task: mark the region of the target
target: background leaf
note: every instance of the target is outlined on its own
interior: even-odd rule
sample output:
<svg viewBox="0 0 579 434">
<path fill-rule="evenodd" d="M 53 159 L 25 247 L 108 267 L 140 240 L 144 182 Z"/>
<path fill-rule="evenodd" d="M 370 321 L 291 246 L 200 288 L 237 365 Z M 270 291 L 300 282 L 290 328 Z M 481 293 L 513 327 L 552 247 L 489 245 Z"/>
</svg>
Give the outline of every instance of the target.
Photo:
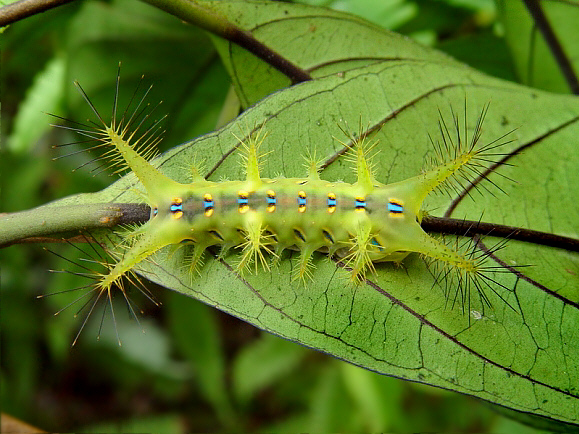
<svg viewBox="0 0 579 434">
<path fill-rule="evenodd" d="M 46 117 L 45 113 L 49 112 L 57 115 L 60 114 L 60 107 L 61 101 L 58 99 L 63 92 L 61 87 L 65 63 L 63 59 L 59 58 L 55 58 L 48 63 L 45 70 L 37 76 L 34 84 L 30 89 L 24 102 L 15 120 L 14 130 L 11 137 L 8 138 L 7 144 L 12 152 L 19 153 L 25 151 L 27 147 L 32 146 L 46 130 L 48 127 L 45 122 Z"/>
<path fill-rule="evenodd" d="M 510 48 L 518 76 L 521 82 L 534 87 L 555 92 L 570 93 L 570 88 L 550 48 L 546 43 L 543 35 L 523 2 L 501 0 L 497 2 L 501 20 L 504 26 L 506 40 Z M 541 1 L 536 4 L 545 14 L 548 24 L 554 33 L 560 44 L 564 53 L 569 60 L 576 76 L 579 69 L 579 37 L 576 30 L 576 24 L 579 20 L 579 4 L 572 2 L 559 2 Z"/>
</svg>

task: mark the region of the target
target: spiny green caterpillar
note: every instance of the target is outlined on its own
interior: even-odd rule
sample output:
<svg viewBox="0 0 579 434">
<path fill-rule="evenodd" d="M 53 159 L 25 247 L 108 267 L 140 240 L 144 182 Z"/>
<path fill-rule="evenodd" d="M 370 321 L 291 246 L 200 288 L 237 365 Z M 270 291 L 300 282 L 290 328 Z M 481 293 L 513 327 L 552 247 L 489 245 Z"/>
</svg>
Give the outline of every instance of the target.
<svg viewBox="0 0 579 434">
<path fill-rule="evenodd" d="M 435 146 L 435 156 L 429 169 L 410 179 L 386 185 L 377 181 L 372 164 L 372 149 L 377 145 L 362 134 L 347 134 L 348 159 L 354 163 L 357 179 L 353 184 L 322 180 L 315 156 L 308 158 L 308 176 L 304 178 L 263 178 L 260 174 L 260 147 L 267 135 L 263 126 L 255 128 L 246 140 L 239 139 L 245 174 L 245 180 L 212 182 L 205 179 L 194 166 L 192 183 L 182 183 L 169 178 L 149 163 L 157 138 L 148 131 L 139 139 L 128 129 L 135 119 L 116 121 L 116 96 L 111 124 L 105 122 L 82 88 L 76 85 L 100 122 L 96 130 L 76 130 L 98 142 L 95 147 L 104 149 L 106 157 L 120 170 L 127 168 L 134 172 L 145 189 L 144 199 L 151 209 L 150 218 L 145 224 L 126 230 L 120 246 L 123 252 L 94 285 L 97 293 L 110 295 L 113 287 L 117 286 L 123 290 L 122 277 L 133 274 L 137 265 L 165 246 L 192 246 L 189 268 L 192 276 L 199 272 L 203 254 L 211 246 L 221 246 L 220 258 L 232 248 L 242 249 L 236 270 L 241 276 L 261 264 L 265 271 L 271 269 L 267 256 L 277 262 L 286 248 L 300 251 L 294 279 L 306 283 L 312 276 L 312 254 L 321 251 L 340 259 L 350 271 L 351 280 L 358 283 L 365 280 L 367 273 L 375 270 L 375 263 L 389 261 L 400 263 L 409 253 L 418 253 L 429 260 L 443 265 L 439 275 L 446 279 L 450 274 L 463 302 L 471 287 L 476 288 L 480 298 L 488 304 L 483 287 L 502 286 L 486 274 L 491 269 L 484 264 L 489 254 L 477 252 L 475 246 L 465 249 L 453 248 L 427 234 L 420 226 L 424 213 L 421 206 L 428 194 L 437 190 L 462 189 L 497 159 L 496 148 L 506 144 L 500 138 L 485 145 L 480 145 L 481 128 L 489 105 L 482 110 L 470 141 L 458 134 L 456 143 L 450 138 L 447 127 L 442 123 L 443 143 Z M 454 123 L 459 133 L 458 120 L 455 116 Z"/>
</svg>

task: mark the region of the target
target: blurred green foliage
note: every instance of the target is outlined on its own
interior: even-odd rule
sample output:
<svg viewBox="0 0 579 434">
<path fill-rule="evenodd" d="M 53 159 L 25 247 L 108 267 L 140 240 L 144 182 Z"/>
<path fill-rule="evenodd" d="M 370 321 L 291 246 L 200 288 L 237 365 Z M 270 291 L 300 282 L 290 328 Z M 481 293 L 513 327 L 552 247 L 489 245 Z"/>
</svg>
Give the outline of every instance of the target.
<svg viewBox="0 0 579 434">
<path fill-rule="evenodd" d="M 2 264 L 1 369 L 1 410 L 46 430 L 62 432 L 154 432 L 165 433 L 234 431 L 253 432 L 378 432 L 383 431 L 536 432 L 494 413 L 488 406 L 468 397 L 375 374 L 264 333 L 247 324 L 176 293 L 152 288 L 161 308 L 137 294 L 136 304 L 145 311 L 138 324 L 129 314 L 122 299 L 116 299 L 116 324 L 123 346 L 118 346 L 110 311 L 94 314 L 75 348 L 69 347 L 87 311 L 80 312 L 84 299 L 56 317 L 52 315 L 77 298 L 74 292 L 36 300 L 35 296 L 87 284 L 79 276 L 46 271 L 69 268 L 65 260 L 34 245 L 19 245 L 0 250 Z M 65 131 L 51 129 L 48 112 L 80 122 L 88 117 L 87 109 L 71 83 L 77 78 L 98 108 L 110 111 L 118 61 L 122 61 L 122 99 L 128 99 L 144 73 L 146 85 L 154 83 L 150 101 L 163 101 L 159 114 L 169 113 L 162 150 L 214 129 L 222 111 L 230 80 L 206 34 L 154 8 L 132 0 L 76 2 L 14 24 L 3 33 L 2 68 L 2 205 L 3 212 L 27 209 L 73 193 L 97 191 L 112 182 L 106 174 L 72 170 L 90 158 L 83 154 L 55 161 L 51 145 L 79 140 Z M 505 43 L 496 33 L 494 6 L 489 0 L 392 0 L 306 1 L 348 11 L 442 49 L 474 67 L 503 78 L 515 79 Z M 76 248 L 64 245 L 48 246 L 73 262 L 85 255 Z"/>
</svg>

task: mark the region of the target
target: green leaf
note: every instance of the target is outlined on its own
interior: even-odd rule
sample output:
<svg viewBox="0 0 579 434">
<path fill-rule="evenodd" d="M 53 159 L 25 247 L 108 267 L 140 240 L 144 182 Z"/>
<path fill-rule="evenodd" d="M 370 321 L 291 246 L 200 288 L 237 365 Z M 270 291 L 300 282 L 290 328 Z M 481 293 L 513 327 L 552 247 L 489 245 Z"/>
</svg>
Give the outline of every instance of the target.
<svg viewBox="0 0 579 434">
<path fill-rule="evenodd" d="M 14 128 L 7 142 L 9 150 L 15 153 L 22 153 L 34 148 L 41 135 L 47 132 L 49 126 L 46 122 L 46 113 L 60 114 L 61 96 L 63 92 L 62 86 L 64 82 L 65 60 L 61 57 L 55 57 L 46 65 L 43 71 L 36 76 L 33 84 L 29 89 L 20 109 L 14 121 Z"/>
<path fill-rule="evenodd" d="M 152 280 L 240 317 L 258 327 L 375 371 L 450 389 L 522 411 L 578 425 L 579 389 L 579 334 L 575 331 L 579 318 L 579 278 L 576 253 L 512 241 L 497 254 L 504 263 L 533 266 L 494 277 L 512 291 L 503 293 L 516 312 L 490 293 L 494 309 L 484 311 L 474 303 L 466 313 L 449 306 L 421 259 L 409 256 L 402 269 L 387 263 L 377 265 L 377 272 L 367 284 L 355 288 L 344 284 L 344 270 L 320 254 L 315 261 L 314 283 L 305 288 L 291 281 L 291 258 L 284 257 L 277 272 L 260 272 L 243 280 L 233 273 L 235 256 L 227 256 L 224 261 L 208 260 L 200 277 L 192 280 L 182 265 L 184 251 L 158 253 L 150 267 Z M 512 130 L 515 141 L 500 150 L 514 155 L 499 172 L 515 182 L 494 175 L 493 179 L 507 194 L 474 194 L 476 200 L 464 199 L 452 215 L 564 234 L 577 237 L 578 192 L 574 187 L 579 160 L 572 143 L 578 134 L 579 102 L 575 97 L 553 95 L 484 76 L 470 69 L 436 62 L 399 60 L 384 62 L 306 82 L 271 95 L 223 129 L 172 150 L 155 161 L 163 171 L 176 180 L 188 180 L 187 163 L 205 157 L 211 180 L 242 178 L 242 169 L 234 152 L 238 142 L 233 136 L 265 121 L 268 136 L 263 152 L 273 151 L 263 164 L 263 176 L 271 177 L 282 171 L 288 177 L 304 175 L 297 155 L 313 147 L 330 162 L 322 174 L 323 179 L 354 182 L 354 173 L 339 155 L 343 147 L 332 137 L 341 137 L 337 123 L 362 124 L 379 131 L 373 137 L 380 140 L 376 169 L 380 182 L 395 182 L 418 174 L 431 148 L 427 133 L 437 137 L 438 109 L 449 123 L 449 105 L 462 114 L 466 99 L 468 124 L 471 130 L 482 106 L 492 98 L 492 105 L 484 126 L 483 141 L 490 142 Z M 98 194 L 71 197 L 53 205 L 110 201 L 123 202 L 139 200 L 132 173 Z M 427 206 L 442 215 L 452 199 L 434 196 Z"/>
<path fill-rule="evenodd" d="M 194 156 L 205 159 L 213 181 L 224 175 L 240 180 L 242 171 L 234 152 L 238 144 L 233 134 L 244 134 L 248 127 L 265 122 L 269 137 L 263 148 L 275 151 L 266 158 L 263 176 L 302 176 L 304 171 L 296 155 L 314 148 L 330 162 L 321 175 L 324 179 L 354 181 L 354 173 L 340 155 L 342 147 L 332 136 L 342 138 L 337 125 L 345 121 L 354 129 L 360 120 L 370 128 L 381 127 L 374 137 L 380 140 L 380 153 L 376 159 L 379 182 L 394 182 L 418 174 L 429 151 L 428 133 L 436 137 L 439 108 L 448 122 L 449 106 L 462 115 L 466 99 L 470 130 L 483 105 L 492 98 L 491 110 L 484 125 L 484 141 L 491 141 L 513 129 L 516 141 L 502 151 L 523 150 L 509 160 L 515 167 L 502 167 L 499 172 L 517 181 L 493 178 L 509 195 L 475 194 L 475 201 L 463 200 L 453 216 L 521 226 L 577 237 L 577 156 L 572 147 L 578 132 L 579 104 L 574 97 L 555 96 L 486 77 L 445 56 L 346 15 L 281 4 L 211 3 L 255 33 L 264 32 L 276 50 L 312 72 L 316 79 L 270 95 L 233 123 L 216 132 L 168 152 L 157 160 L 165 174 L 186 183 Z M 223 261 L 208 260 L 200 278 L 191 279 L 182 266 L 184 251 L 171 255 L 165 250 L 153 258 L 151 278 L 165 286 L 201 300 L 271 332 L 375 371 L 462 392 L 505 406 L 578 426 L 579 367 L 578 300 L 577 254 L 511 241 L 498 255 L 507 264 L 533 265 L 517 274 L 497 275 L 497 280 L 516 291 L 503 294 L 520 313 L 511 312 L 496 296 L 493 300 L 494 310 L 484 312 L 475 305 L 466 314 L 449 306 L 420 259 L 412 255 L 404 262 L 405 270 L 386 263 L 377 265 L 377 274 L 361 287 L 350 287 L 342 281 L 343 269 L 320 254 L 316 257 L 315 281 L 306 288 L 291 282 L 291 257 L 285 257 L 276 273 L 259 272 L 243 281 L 231 271 L 236 259 L 231 255 Z M 235 72 L 247 106 L 272 91 L 287 86 L 280 76 L 266 80 L 272 68 L 241 51 L 235 55 L 226 55 L 230 73 Z M 134 176 L 128 175 L 101 193 L 74 196 L 49 206 L 105 202 L 140 201 Z M 450 198 L 434 197 L 427 206 L 440 216 L 449 206 Z M 304 44 L 290 44 L 284 37 Z"/>
<path fill-rule="evenodd" d="M 437 48 L 442 50 L 482 72 L 507 80 L 516 82 L 517 81 L 509 50 L 504 39 L 498 37 L 491 32 L 487 31 L 476 34 L 448 40 L 442 42 Z M 474 51 L 473 47 L 478 47 Z"/>
<path fill-rule="evenodd" d="M 181 351 L 191 362 L 196 374 L 202 392 L 205 397 L 213 406 L 214 410 L 225 425 L 232 420 L 232 407 L 226 392 L 225 381 L 225 365 L 222 345 L 215 317 L 215 311 L 200 303 L 173 295 L 166 306 L 169 312 L 168 316 L 176 343 Z"/>
<path fill-rule="evenodd" d="M 144 417 L 136 417 L 121 421 L 114 421 L 102 422 L 97 425 L 87 427 L 83 427 L 82 432 L 89 433 L 116 433 L 120 432 L 127 433 L 136 433 L 153 432 L 161 434 L 167 434 L 183 432 L 183 421 L 180 415 L 167 414 Z"/>
<path fill-rule="evenodd" d="M 245 347 L 236 358 L 233 370 L 233 384 L 235 393 L 239 401 L 245 404 L 257 393 L 270 386 L 294 369 L 301 360 L 305 354 L 305 349 L 268 334 L 263 334 L 260 339 Z"/>
<path fill-rule="evenodd" d="M 417 15 L 418 9 L 416 3 L 404 0 L 385 0 L 378 2 L 371 0 L 333 0 L 321 2 L 314 0 L 300 0 L 295 3 L 299 3 L 322 6 L 336 10 L 346 12 L 363 18 L 384 28 L 390 29 L 394 29 L 402 25 Z"/>
</svg>

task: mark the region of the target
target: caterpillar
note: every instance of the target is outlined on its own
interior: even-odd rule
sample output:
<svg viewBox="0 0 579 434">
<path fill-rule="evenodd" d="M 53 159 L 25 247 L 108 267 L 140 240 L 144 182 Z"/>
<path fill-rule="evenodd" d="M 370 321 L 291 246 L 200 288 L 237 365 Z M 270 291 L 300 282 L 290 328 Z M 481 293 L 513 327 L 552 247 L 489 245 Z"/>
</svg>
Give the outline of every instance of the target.
<svg viewBox="0 0 579 434">
<path fill-rule="evenodd" d="M 143 201 L 151 208 L 147 223 L 126 229 L 121 233 L 122 241 L 117 247 L 122 251 L 103 273 L 96 276 L 94 288 L 98 294 L 110 294 L 114 287 L 119 287 L 124 295 L 123 276 L 135 281 L 134 272 L 141 263 L 163 248 L 188 246 L 191 250 L 188 260 L 191 279 L 200 274 L 204 253 L 213 246 L 220 246 L 219 257 L 224 257 L 232 248 L 240 251 L 235 271 L 242 276 L 262 268 L 267 273 L 287 249 L 299 250 L 299 258 L 293 279 L 306 285 L 313 275 L 312 254 L 321 252 L 339 260 L 350 273 L 350 280 L 357 284 L 366 280 L 380 262 L 400 263 L 410 254 L 415 253 L 438 265 L 436 280 L 444 279 L 456 287 L 454 302 L 465 302 L 473 287 L 483 302 L 489 304 L 484 289 L 502 286 L 487 274 L 494 268 L 485 264 L 490 253 L 477 251 L 476 243 L 469 243 L 466 247 L 452 246 L 426 233 L 419 225 L 425 214 L 422 203 L 431 192 L 462 190 L 477 177 L 487 180 L 483 172 L 502 155 L 497 149 L 507 143 L 501 137 L 487 144 L 480 144 L 483 123 L 489 106 L 485 105 L 479 116 L 470 140 L 459 134 L 458 116 L 453 116 L 458 138 L 453 141 L 442 118 L 440 125 L 443 141 L 439 143 L 431 139 L 435 156 L 422 173 L 405 180 L 389 184 L 379 182 L 372 162 L 377 143 L 364 134 L 362 123 L 357 134 L 348 132 L 347 127 L 340 126 L 347 139 L 341 142 L 347 150 L 346 159 L 352 163 L 357 177 L 354 183 L 326 181 L 320 177 L 321 166 L 314 153 L 306 157 L 307 176 L 303 178 L 264 178 L 259 169 L 266 156 L 259 150 L 267 138 L 266 125 L 255 126 L 246 139 L 238 138 L 245 179 L 213 182 L 204 178 L 199 167 L 192 163 L 192 182 L 184 183 L 169 178 L 149 162 L 157 154 L 155 146 L 159 139 L 149 129 L 137 139 L 137 132 L 142 123 L 133 116 L 116 119 L 116 96 L 111 123 L 107 123 L 79 84 L 75 84 L 98 120 L 94 129 L 75 129 L 93 140 L 118 173 L 126 169 L 134 173 L 144 188 Z"/>
</svg>

